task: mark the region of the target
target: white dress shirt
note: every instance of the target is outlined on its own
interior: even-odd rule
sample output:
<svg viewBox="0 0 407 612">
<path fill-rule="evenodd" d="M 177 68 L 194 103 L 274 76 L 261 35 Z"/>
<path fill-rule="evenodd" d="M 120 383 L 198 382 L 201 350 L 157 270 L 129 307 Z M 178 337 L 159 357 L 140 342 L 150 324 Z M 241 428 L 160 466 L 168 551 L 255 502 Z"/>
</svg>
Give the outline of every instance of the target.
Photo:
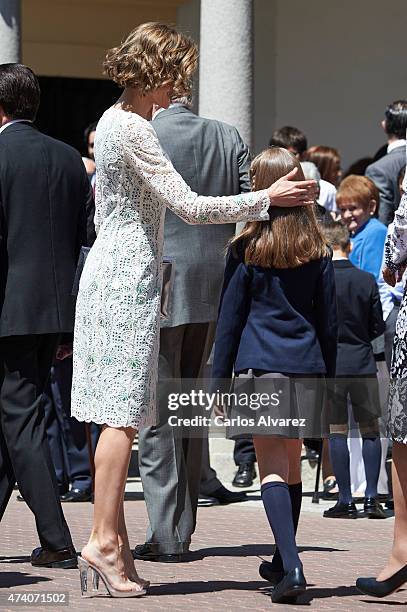
<svg viewBox="0 0 407 612">
<path fill-rule="evenodd" d="M 399 147 L 404 146 L 405 148 L 406 144 L 406 139 L 400 139 L 395 141 L 394 141 L 389 144 L 388 145 L 387 149 L 387 153 L 389 153 L 393 150 Z"/>
<path fill-rule="evenodd" d="M 23 119 L 16 119 L 8 122 L 2 126 L 0 128 L 0 133 L 4 131 L 7 127 L 13 124 L 21 122 L 27 122 L 32 123 L 32 121 L 31 120 Z"/>
<path fill-rule="evenodd" d="M 333 184 L 325 180 L 321 179 L 319 182 L 320 189 L 320 193 L 318 199 L 318 203 L 330 212 L 337 212 L 336 198 L 336 194 L 337 190 Z"/>
</svg>

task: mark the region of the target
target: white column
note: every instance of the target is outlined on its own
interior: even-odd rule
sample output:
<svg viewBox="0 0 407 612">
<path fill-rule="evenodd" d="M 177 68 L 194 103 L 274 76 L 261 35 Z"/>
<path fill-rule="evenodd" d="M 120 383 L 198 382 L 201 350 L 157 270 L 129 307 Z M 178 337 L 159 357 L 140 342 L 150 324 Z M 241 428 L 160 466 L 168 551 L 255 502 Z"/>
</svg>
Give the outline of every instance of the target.
<svg viewBox="0 0 407 612">
<path fill-rule="evenodd" d="M 252 139 L 253 88 L 252 35 L 252 0 L 201 0 L 200 68 L 199 81 L 199 114 L 205 117 L 221 120 L 237 127 L 244 140 L 251 146 Z"/>
<path fill-rule="evenodd" d="M 7 63 L 17 62 L 21 61 L 21 7 L 20 0 L 0 0 L 0 64 Z"/>
</svg>

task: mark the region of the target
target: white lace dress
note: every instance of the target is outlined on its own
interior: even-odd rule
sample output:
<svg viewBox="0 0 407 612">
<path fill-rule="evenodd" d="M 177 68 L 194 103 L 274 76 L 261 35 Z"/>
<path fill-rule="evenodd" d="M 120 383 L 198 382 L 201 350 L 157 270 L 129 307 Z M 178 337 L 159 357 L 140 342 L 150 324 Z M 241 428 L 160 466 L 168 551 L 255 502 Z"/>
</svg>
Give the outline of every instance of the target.
<svg viewBox="0 0 407 612">
<path fill-rule="evenodd" d="M 396 442 L 407 444 L 407 287 L 406 285 L 397 318 L 395 334 L 393 344 L 388 403 L 387 434 Z M 393 226 L 385 245 L 385 262 L 387 267 L 395 272 L 405 267 L 407 260 L 407 173 L 403 183 L 404 192 L 394 218 Z"/>
<path fill-rule="evenodd" d="M 163 153 L 154 130 L 148 121 L 135 114 L 112 107 L 104 113 L 97 127 L 95 149 L 97 173 L 96 184 L 96 210 L 95 221 L 97 238 L 87 258 L 81 279 L 76 311 L 72 397 L 72 413 L 78 420 L 119 427 L 127 426 L 138 427 L 155 424 L 156 389 L 158 360 L 161 272 L 164 215 L 166 206 L 188 223 L 217 223 L 268 219 L 269 198 L 266 191 L 228 197 L 202 197 L 191 191 Z"/>
</svg>

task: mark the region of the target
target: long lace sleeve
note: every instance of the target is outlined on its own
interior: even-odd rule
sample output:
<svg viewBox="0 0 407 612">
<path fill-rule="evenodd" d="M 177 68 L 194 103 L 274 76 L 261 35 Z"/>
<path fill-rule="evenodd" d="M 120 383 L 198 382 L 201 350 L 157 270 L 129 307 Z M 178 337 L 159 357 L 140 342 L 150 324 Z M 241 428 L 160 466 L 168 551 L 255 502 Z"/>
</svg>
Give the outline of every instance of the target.
<svg viewBox="0 0 407 612">
<path fill-rule="evenodd" d="M 388 268 L 394 271 L 398 270 L 406 263 L 407 257 L 407 194 L 404 192 L 399 206 L 395 214 L 392 231 L 390 231 L 385 244 L 385 263 Z"/>
<path fill-rule="evenodd" d="M 104 218 L 104 216 L 101 209 L 102 205 L 101 191 L 99 182 L 97 179 L 97 175 L 96 173 L 95 188 L 95 212 L 94 221 L 96 236 L 99 232 L 99 230 Z"/>
<path fill-rule="evenodd" d="M 163 203 L 178 216 L 189 224 L 206 224 L 229 223 L 241 221 L 268 220 L 269 197 L 266 190 L 238 195 L 225 197 L 200 196 L 191 190 L 163 153 L 154 129 L 146 122 L 141 123 L 139 119 L 131 119 L 123 125 L 126 132 L 123 136 L 123 140 L 127 162 L 133 165 L 136 171 L 143 180 L 147 188 L 157 195 Z"/>
</svg>

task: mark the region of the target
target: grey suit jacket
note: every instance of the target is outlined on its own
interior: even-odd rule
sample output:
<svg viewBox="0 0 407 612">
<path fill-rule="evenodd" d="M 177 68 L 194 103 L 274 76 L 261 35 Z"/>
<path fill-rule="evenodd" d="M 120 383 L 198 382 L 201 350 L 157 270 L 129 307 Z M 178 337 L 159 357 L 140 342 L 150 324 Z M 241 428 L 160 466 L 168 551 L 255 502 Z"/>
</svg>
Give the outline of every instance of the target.
<svg viewBox="0 0 407 612">
<path fill-rule="evenodd" d="M 399 172 L 406 163 L 405 147 L 404 145 L 394 149 L 389 153 L 367 167 L 365 175 L 375 183 L 380 193 L 379 220 L 387 226 L 393 221 L 395 211 L 397 210 L 400 200 L 400 196 L 397 179 Z"/>
<path fill-rule="evenodd" d="M 176 104 L 158 114 L 152 123 L 163 149 L 171 160 L 174 166 L 191 188 L 200 195 L 223 196 L 249 191 L 250 187 L 248 172 L 250 159 L 248 148 L 243 142 L 236 128 L 218 121 L 202 118 L 180 104 Z M 224 253 L 227 242 L 234 233 L 235 225 L 188 225 L 167 209 L 165 220 L 164 255 L 175 259 L 175 275 L 169 303 L 169 318 L 162 322 L 162 327 L 174 327 L 183 324 L 216 321 L 224 268 Z"/>
</svg>

